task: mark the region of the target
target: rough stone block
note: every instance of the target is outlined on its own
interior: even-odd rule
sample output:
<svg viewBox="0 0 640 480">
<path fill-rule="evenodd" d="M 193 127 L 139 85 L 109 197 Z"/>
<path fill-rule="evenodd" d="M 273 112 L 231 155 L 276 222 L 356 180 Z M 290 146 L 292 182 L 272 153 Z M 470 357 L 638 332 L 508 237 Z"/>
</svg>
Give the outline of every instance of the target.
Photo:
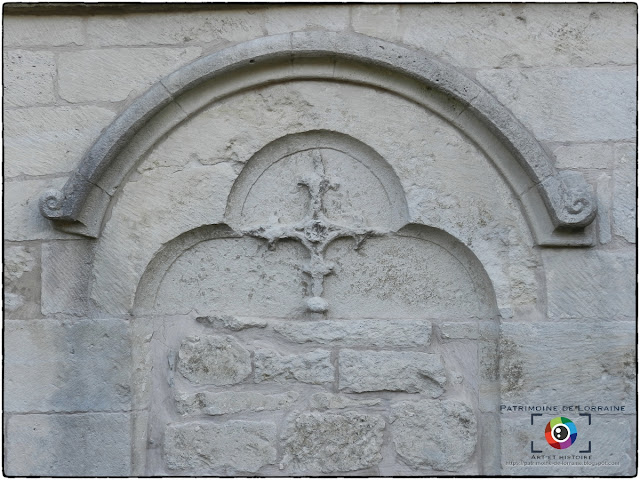
<svg viewBox="0 0 640 480">
<path fill-rule="evenodd" d="M 292 391 L 279 394 L 265 394 L 257 392 L 223 392 L 219 393 L 207 392 L 201 392 L 193 394 L 185 393 L 177 393 L 175 398 L 178 412 L 182 415 L 196 415 L 200 414 L 211 415 L 219 415 L 242 412 L 256 412 L 268 410 L 281 410 L 289 407 L 298 399 L 299 393 Z"/>
<path fill-rule="evenodd" d="M 550 66 L 630 65 L 635 63 L 635 11 L 633 5 L 559 5 L 539 4 L 505 5 L 469 4 L 442 5 L 402 5 L 400 22 L 403 43 L 423 49 L 457 66 L 465 68 L 496 68 Z"/>
<path fill-rule="evenodd" d="M 281 382 L 291 380 L 296 380 L 304 383 L 317 384 L 329 383 L 334 381 L 334 368 L 330 360 L 330 351 L 318 350 L 302 354 L 282 355 L 278 352 L 262 349 L 254 351 L 255 382 L 272 381 Z"/>
<path fill-rule="evenodd" d="M 12 50 L 3 53 L 4 95 L 4 107 L 20 107 L 53 103 L 55 99 L 54 91 L 55 63 L 53 54 L 48 52 L 34 52 L 23 50 Z"/>
<path fill-rule="evenodd" d="M 312 408 L 321 409 L 327 408 L 330 409 L 340 409 L 361 406 L 374 406 L 380 404 L 381 400 L 379 399 L 362 399 L 327 393 L 317 393 L 312 395 L 310 405 L 311 403 Z"/>
<path fill-rule="evenodd" d="M 402 402 L 392 405 L 391 424 L 392 437 L 396 452 L 410 465 L 415 467 L 429 466 L 435 469 L 455 472 L 465 465 L 474 453 L 477 441 L 477 430 L 476 419 L 470 406 L 454 400 L 434 401 L 424 400 L 419 402 Z"/>
<path fill-rule="evenodd" d="M 352 12 L 351 24 L 354 31 L 360 33 L 371 36 L 393 41 L 398 39 L 399 35 L 399 26 L 400 10 L 398 6 L 390 5 L 377 5 L 373 6 L 363 5 L 353 5 Z"/>
<path fill-rule="evenodd" d="M 614 234 L 621 236 L 631 243 L 636 243 L 636 179 L 637 175 L 636 166 L 636 144 L 623 144 L 615 147 L 614 179 L 613 192 L 613 203 L 612 207 L 613 229 Z"/>
<path fill-rule="evenodd" d="M 527 127 L 531 129 L 538 139 L 550 141 L 587 141 L 626 140 L 636 137 L 635 115 L 636 79 L 634 69 L 599 69 L 535 69 L 526 71 L 514 69 L 484 70 L 477 73 L 477 79 Z"/>
<path fill-rule="evenodd" d="M 84 45 L 84 19 L 79 16 L 54 16 L 12 15 L 4 17 L 3 28 L 3 41 L 5 47 L 61 46 L 72 45 Z"/>
<path fill-rule="evenodd" d="M 440 332 L 442 339 L 446 340 L 459 339 L 469 339 L 476 340 L 480 338 L 480 330 L 477 322 L 444 322 L 439 325 Z"/>
<path fill-rule="evenodd" d="M 198 43 L 217 43 L 246 41 L 263 35 L 261 14 L 254 11 L 238 10 L 223 11 L 217 9 L 213 12 L 173 12 L 169 15 L 130 14 L 125 16 L 104 15 L 88 17 L 87 26 L 87 44 L 98 47 L 117 46 L 180 45 Z"/>
<path fill-rule="evenodd" d="M 39 107 L 5 111 L 5 176 L 10 177 L 21 175 L 47 175 L 70 172 L 78 165 L 83 155 L 97 138 L 100 132 L 115 117 L 115 113 L 108 109 L 92 106 L 81 106 L 73 107 L 66 106 L 62 107 Z"/>
<path fill-rule="evenodd" d="M 598 143 L 590 143 L 587 144 L 560 145 L 553 150 L 556 160 L 555 166 L 559 169 L 585 169 L 589 168 L 598 169 L 605 169 L 609 167 L 613 157 L 613 153 L 611 145 Z"/>
<path fill-rule="evenodd" d="M 284 435 L 284 446 L 285 452 L 283 460 L 284 464 L 291 464 L 296 471 L 313 473 L 318 472 L 328 473 L 353 471 L 373 467 L 382 460 L 381 450 L 385 423 L 381 416 L 351 412 L 340 414 L 328 414 L 313 412 L 301 414 L 291 421 Z"/>
<path fill-rule="evenodd" d="M 528 323 L 503 322 L 500 344 L 500 365 L 501 403 L 533 405 L 616 405 L 625 407 L 625 413 L 633 413 L 635 409 L 636 364 L 635 359 L 635 322 L 599 322 L 548 322 Z"/>
<path fill-rule="evenodd" d="M 91 282 L 92 244 L 87 240 L 80 240 L 76 241 L 68 241 L 48 242 L 42 245 L 42 314 L 47 315 L 59 313 L 72 314 L 84 314 L 87 309 L 88 290 Z"/>
<path fill-rule="evenodd" d="M 635 317 L 635 257 L 634 252 L 587 251 L 586 250 L 543 250 L 543 257 L 547 278 L 548 315 L 552 318 L 596 318 L 607 321 L 620 317 Z"/>
<path fill-rule="evenodd" d="M 298 343 L 314 342 L 322 344 L 354 346 L 365 345 L 383 347 L 424 347 L 430 344 L 431 330 L 431 322 L 422 320 L 377 320 L 373 319 L 361 320 L 336 321 L 328 320 L 310 322 L 306 321 L 292 321 L 272 322 L 274 330 L 289 340 Z"/>
<path fill-rule="evenodd" d="M 276 462 L 276 425 L 269 422 L 231 421 L 225 423 L 217 424 L 202 422 L 169 425 L 165 433 L 164 451 L 167 467 L 171 470 L 179 470 L 191 475 L 201 474 L 208 475 L 219 473 L 225 469 L 230 468 L 232 473 L 240 472 L 255 473 L 262 467 Z"/>
<path fill-rule="evenodd" d="M 107 49 L 60 53 L 58 63 L 58 71 L 59 93 L 62 98 L 72 103 L 96 101 L 108 101 L 115 102 L 138 96 L 159 79 L 198 57 L 202 50 L 198 47 L 181 48 Z M 97 63 L 101 68 L 94 68 Z"/>
<path fill-rule="evenodd" d="M 520 414 L 516 416 L 502 415 L 501 422 L 502 467 L 501 474 L 507 476 L 585 476 L 589 477 L 608 476 L 632 476 L 636 474 L 636 454 L 634 425 L 636 420 L 631 417 L 619 415 L 613 416 L 591 415 L 591 426 L 586 417 L 568 413 L 562 415 L 573 422 L 577 430 L 577 436 L 574 443 L 567 449 L 554 449 L 545 440 L 545 426 L 556 414 L 545 414 L 534 419 L 532 426 L 530 414 Z M 531 452 L 531 441 L 535 450 L 542 452 L 534 456 Z M 588 450 L 591 441 L 591 453 L 579 453 Z"/>
<path fill-rule="evenodd" d="M 127 322 L 122 320 L 94 320 L 60 321 L 59 320 L 5 321 L 5 378 L 4 382 L 5 408 L 6 412 L 67 412 L 129 409 L 131 400 L 131 353 Z"/>
<path fill-rule="evenodd" d="M 355 393 L 375 391 L 399 391 L 412 393 L 425 392 L 435 397 L 441 395 L 447 379 L 442 360 L 439 355 L 416 352 L 403 352 L 342 350 L 339 355 L 339 386 L 342 391 Z"/>
<path fill-rule="evenodd" d="M 196 320 L 209 326 L 213 326 L 218 323 L 224 327 L 233 331 L 239 331 L 251 328 L 265 328 L 268 323 L 266 319 L 251 317 L 238 317 L 227 315 L 223 315 L 221 316 L 214 316 L 198 317 Z"/>
<path fill-rule="evenodd" d="M 126 476 L 130 474 L 131 447 L 130 434 L 130 415 L 123 413 L 90 413 L 92 414 L 44 415 L 39 414 L 21 415 L 13 415 L 7 420 L 6 441 L 6 467 L 5 474 L 12 476 L 46 476 L 63 477 Z"/>
<path fill-rule="evenodd" d="M 342 6 L 333 5 L 329 6 L 316 6 L 303 8 L 288 6 L 273 6 L 263 11 L 265 28 L 268 35 L 273 35 L 290 32 L 312 29 L 319 29 L 333 31 L 343 31 L 348 29 L 350 15 L 348 6 Z"/>
<path fill-rule="evenodd" d="M 196 384 L 228 385 L 242 382 L 251 372 L 251 363 L 250 352 L 231 336 L 216 336 L 206 335 L 186 338 L 181 344 L 178 354 L 177 370 L 187 379 Z"/>
<path fill-rule="evenodd" d="M 5 245 L 3 257 L 4 302 L 5 312 L 8 318 L 38 318 L 40 314 L 40 300 L 41 296 L 40 279 L 41 274 L 40 259 L 40 249 L 38 245 L 29 244 L 27 245 Z"/>
</svg>

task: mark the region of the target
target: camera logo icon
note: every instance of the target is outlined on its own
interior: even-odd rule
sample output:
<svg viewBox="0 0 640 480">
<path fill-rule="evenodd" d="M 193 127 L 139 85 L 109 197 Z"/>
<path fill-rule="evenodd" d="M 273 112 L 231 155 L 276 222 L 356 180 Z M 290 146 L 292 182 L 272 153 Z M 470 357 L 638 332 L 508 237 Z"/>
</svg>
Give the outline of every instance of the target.
<svg viewBox="0 0 640 480">
<path fill-rule="evenodd" d="M 546 425 L 545 432 L 545 436 L 548 443 L 555 449 L 565 449 L 571 446 L 575 441 L 577 437 L 577 429 L 574 423 L 569 419 L 565 417 L 555 417 Z"/>
</svg>

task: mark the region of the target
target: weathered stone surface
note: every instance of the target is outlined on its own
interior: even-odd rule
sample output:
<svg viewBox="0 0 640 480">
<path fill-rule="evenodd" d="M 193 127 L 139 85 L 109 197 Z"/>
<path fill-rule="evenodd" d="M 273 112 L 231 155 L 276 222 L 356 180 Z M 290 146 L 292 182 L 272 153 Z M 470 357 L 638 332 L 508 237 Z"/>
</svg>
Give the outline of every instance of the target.
<svg viewBox="0 0 640 480">
<path fill-rule="evenodd" d="M 352 5 L 351 26 L 355 32 L 362 33 L 366 35 L 394 41 L 398 39 L 399 31 L 400 7 L 393 5 Z"/>
<path fill-rule="evenodd" d="M 201 323 L 211 326 L 218 324 L 233 331 L 239 331 L 251 328 L 265 328 L 268 324 L 267 320 L 261 318 L 247 317 L 239 317 L 228 315 L 223 315 L 221 316 L 214 316 L 198 317 L 196 320 Z"/>
<path fill-rule="evenodd" d="M 245 379 L 251 372 L 251 361 L 249 351 L 242 347 L 239 342 L 230 336 L 223 336 L 202 335 L 187 338 L 182 342 L 178 354 L 177 370 L 186 378 L 196 384 L 228 385 L 238 383 Z"/>
<path fill-rule="evenodd" d="M 601 169 L 607 169 L 611 163 L 613 156 L 613 151 L 611 145 L 600 143 L 590 143 L 586 144 L 560 145 L 552 151 L 556 157 L 556 167 L 560 169 L 584 169 L 588 168 Z"/>
<path fill-rule="evenodd" d="M 165 433 L 164 451 L 167 467 L 171 470 L 179 470 L 187 474 L 206 474 L 246 472 L 255 474 L 261 467 L 276 462 L 276 425 L 268 422 L 230 421 L 225 423 L 217 424 L 201 422 L 169 425 Z"/>
<path fill-rule="evenodd" d="M 88 18 L 87 27 L 87 45 L 99 47 L 105 46 L 152 45 L 181 45 L 197 43 L 216 43 L 245 41 L 262 35 L 261 14 L 252 11 L 240 10 L 225 11 L 216 9 L 216 12 L 173 12 L 169 15 L 156 15 L 132 14 L 124 16 L 106 15 Z"/>
<path fill-rule="evenodd" d="M 84 45 L 84 18 L 76 16 L 44 16 L 22 15 L 20 16 L 6 16 L 3 25 L 3 38 L 4 46 L 24 47 L 43 46 Z"/>
<path fill-rule="evenodd" d="M 131 449 L 129 415 L 124 413 L 92 413 L 94 414 L 52 415 L 33 414 L 29 415 L 12 415 L 7 422 L 5 442 L 6 454 L 6 467 L 5 474 L 12 476 L 90 477 L 95 476 L 128 476 L 130 472 Z"/>
<path fill-rule="evenodd" d="M 503 321 L 500 345 L 500 369 L 501 403 L 510 403 L 532 405 L 625 405 L 625 413 L 633 413 L 635 409 L 635 322 L 614 322 L 609 321 L 586 322 L 520 323 Z"/>
<path fill-rule="evenodd" d="M 312 29 L 320 29 L 334 31 L 341 31 L 346 30 L 349 24 L 349 7 L 345 6 L 332 5 L 330 6 L 314 6 L 303 10 L 295 7 L 287 6 L 271 6 L 263 12 L 265 28 L 268 35 Z"/>
<path fill-rule="evenodd" d="M 379 399 L 360 399 L 339 395 L 327 393 L 319 393 L 312 395 L 310 404 L 312 408 L 321 409 L 325 408 L 334 409 L 338 409 L 361 406 L 372 406 L 380 404 L 381 400 Z"/>
<path fill-rule="evenodd" d="M 443 340 L 458 339 L 469 339 L 476 340 L 480 338 L 480 331 L 478 323 L 474 322 L 442 322 L 439 326 L 441 336 Z"/>
<path fill-rule="evenodd" d="M 429 466 L 437 470 L 451 471 L 455 472 L 465 465 L 470 459 L 476 447 L 477 435 L 476 419 L 470 407 L 463 403 L 454 400 L 434 401 L 424 400 L 419 402 L 401 402 L 392 406 L 391 423 L 391 431 L 396 451 L 400 457 L 414 467 Z"/>
<path fill-rule="evenodd" d="M 502 475 L 521 476 L 585 476 L 589 477 L 606 476 L 632 476 L 636 474 L 636 458 L 637 452 L 633 426 L 636 422 L 629 416 L 618 415 L 614 416 L 591 415 L 591 426 L 587 417 L 569 413 L 560 414 L 575 423 L 578 434 L 574 443 L 567 450 L 555 450 L 546 443 L 544 432 L 546 425 L 556 414 L 547 414 L 535 418 L 532 426 L 530 414 L 502 415 L 500 420 L 501 430 L 501 453 Z M 545 458 L 533 459 L 531 452 L 532 440 L 535 450 L 541 450 Z M 591 453 L 579 453 L 591 449 Z M 546 458 L 555 454 L 556 458 Z"/>
<path fill-rule="evenodd" d="M 443 387 L 447 379 L 445 370 L 439 355 L 416 352 L 360 351 L 344 349 L 339 354 L 339 384 L 340 390 L 354 393 L 373 391 L 400 391 L 412 393 L 425 392 L 435 397 L 443 393 Z"/>
<path fill-rule="evenodd" d="M 598 235 L 600 243 L 605 244 L 609 243 L 612 238 L 611 213 L 612 194 L 611 183 L 611 176 L 605 173 L 603 173 L 597 177 L 597 200 L 598 210 L 596 219 L 597 221 Z"/>
<path fill-rule="evenodd" d="M 320 472 L 327 473 L 352 471 L 372 467 L 382 460 L 381 450 L 385 423 L 382 416 L 350 412 L 341 414 L 330 414 L 313 412 L 301 414 L 291 421 L 284 435 L 285 451 L 283 462 L 292 465 L 297 472 Z"/>
<path fill-rule="evenodd" d="M 112 110 L 93 106 L 80 106 L 74 107 L 64 106 L 62 107 L 39 107 L 5 111 L 5 128 L 4 154 L 5 176 L 10 177 L 21 175 L 46 175 L 69 172 L 75 168 L 84 153 L 96 139 L 100 132 L 116 115 Z"/>
<path fill-rule="evenodd" d="M 40 318 L 40 295 L 41 291 L 40 282 L 41 271 L 40 262 L 40 248 L 36 245 L 6 245 L 3 254 L 4 305 L 7 318 Z"/>
<path fill-rule="evenodd" d="M 635 117 L 635 106 L 636 86 L 635 69 L 624 69 L 578 69 L 564 70 L 538 69 L 523 71 L 515 69 L 485 70 L 477 72 L 477 79 L 500 101 L 511 110 L 524 125 L 530 128 L 538 139 L 553 141 L 571 141 L 628 140 L 636 136 Z"/>
<path fill-rule="evenodd" d="M 624 144 L 616 146 L 615 151 L 613 196 L 614 199 L 612 207 L 613 229 L 614 234 L 621 236 L 630 242 L 636 243 L 636 179 L 637 175 L 636 166 L 636 144 Z"/>
<path fill-rule="evenodd" d="M 224 392 L 220 393 L 206 392 L 201 392 L 193 394 L 185 393 L 177 393 L 175 397 L 177 410 L 182 415 L 196 415 L 200 414 L 211 415 L 220 415 L 241 412 L 256 412 L 268 410 L 281 410 L 289 407 L 298 399 L 299 393 L 292 391 L 279 394 L 265 394 L 257 392 L 241 392 Z"/>
<path fill-rule="evenodd" d="M 361 320 L 352 320 L 338 321 L 324 320 L 311 322 L 305 321 L 290 321 L 272 322 L 274 330 L 289 340 L 298 343 L 306 343 L 311 342 L 323 344 L 355 346 L 364 345 L 384 347 L 388 346 L 423 347 L 429 345 L 432 327 L 431 322 L 423 320 L 377 320 L 373 319 Z"/>
<path fill-rule="evenodd" d="M 58 62 L 58 71 L 59 93 L 62 98 L 72 103 L 95 101 L 119 101 L 139 95 L 159 79 L 199 56 L 202 52 L 200 47 L 186 47 L 188 48 L 118 49 L 85 50 L 76 52 L 67 52 L 60 54 Z M 92 67 L 97 63 L 103 66 L 99 70 Z M 128 72 L 124 76 L 121 72 Z"/>
<path fill-rule="evenodd" d="M 122 320 L 94 320 L 61 321 L 47 320 L 5 321 L 5 375 L 4 384 L 5 412 L 67 412 L 129 409 L 131 400 L 130 371 L 130 345 L 127 322 Z"/>
<path fill-rule="evenodd" d="M 632 5 L 591 5 L 587 8 L 578 8 L 574 5 L 539 5 L 531 4 L 513 5 L 457 5 L 402 5 L 400 22 L 403 43 L 423 49 L 457 66 L 468 68 L 494 68 L 548 66 L 584 66 L 608 64 L 618 64 L 629 65 L 635 63 L 635 23 L 633 19 L 635 12 Z"/>
<path fill-rule="evenodd" d="M 79 240 L 77 241 L 68 241 L 48 242 L 42 245 L 42 314 L 47 315 L 58 313 L 75 314 L 82 314 L 86 312 L 87 308 L 88 290 L 91 280 L 92 245 L 88 240 Z"/>
<path fill-rule="evenodd" d="M 543 251 L 543 256 L 547 279 L 548 315 L 553 318 L 593 318 L 610 321 L 617 317 L 635 317 L 635 257 L 633 252 L 620 252 L 569 250 Z"/>
<path fill-rule="evenodd" d="M 54 90 L 55 62 L 53 54 L 48 52 L 34 52 L 23 50 L 11 50 L 3 53 L 4 97 L 5 107 L 19 107 L 53 103 L 55 99 Z"/>
<path fill-rule="evenodd" d="M 282 355 L 277 352 L 264 349 L 256 349 L 254 357 L 255 372 L 254 377 L 256 382 L 271 381 L 284 382 L 282 381 L 296 380 L 304 383 L 321 384 L 334 381 L 334 368 L 330 360 L 330 351 L 318 350 L 302 354 Z"/>
</svg>

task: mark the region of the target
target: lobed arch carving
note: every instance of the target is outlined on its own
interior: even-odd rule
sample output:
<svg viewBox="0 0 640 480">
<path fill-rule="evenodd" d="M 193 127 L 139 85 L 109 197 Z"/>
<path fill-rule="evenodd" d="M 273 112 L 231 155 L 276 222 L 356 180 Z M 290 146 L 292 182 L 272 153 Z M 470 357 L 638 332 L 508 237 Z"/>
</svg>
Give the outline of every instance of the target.
<svg viewBox="0 0 640 480">
<path fill-rule="evenodd" d="M 138 159 L 169 131 L 210 103 L 247 89 L 272 83 L 301 79 L 319 79 L 360 84 L 384 89 L 411 100 L 437 113 L 462 131 L 488 155 L 516 195 L 538 245 L 555 246 L 583 246 L 592 244 L 590 225 L 595 217 L 597 207 L 591 187 L 578 172 L 557 172 L 548 153 L 507 109 L 478 84 L 448 65 L 403 46 L 355 34 L 320 32 L 295 32 L 245 42 L 206 56 L 176 71 L 158 82 L 132 104 L 106 128 L 83 158 L 62 189 L 45 191 L 40 200 L 40 212 L 61 230 L 97 238 L 100 234 L 111 199 L 121 186 Z"/>
</svg>

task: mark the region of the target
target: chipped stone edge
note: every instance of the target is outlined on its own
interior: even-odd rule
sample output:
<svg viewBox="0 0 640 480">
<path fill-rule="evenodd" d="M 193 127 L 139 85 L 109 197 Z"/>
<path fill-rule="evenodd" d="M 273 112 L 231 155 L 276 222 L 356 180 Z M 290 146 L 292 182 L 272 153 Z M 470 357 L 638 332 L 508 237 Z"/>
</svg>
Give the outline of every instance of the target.
<svg viewBox="0 0 640 480">
<path fill-rule="evenodd" d="M 504 144 L 527 174 L 542 199 L 534 208 L 526 208 L 539 245 L 590 245 L 589 238 L 576 241 L 577 237 L 590 237 L 590 233 L 584 230 L 595 218 L 597 206 L 592 188 L 580 173 L 572 172 L 570 176 L 557 172 L 550 157 L 535 139 L 509 111 L 481 86 L 452 67 L 412 49 L 358 34 L 329 32 L 293 32 L 244 42 L 203 57 L 177 70 L 159 81 L 118 116 L 103 132 L 84 157 L 63 188 L 44 192 L 39 203 L 42 215 L 51 220 L 59 229 L 95 238 L 100 234 L 103 216 L 111 196 L 99 186 L 101 177 L 112 168 L 117 168 L 117 156 L 142 127 L 180 95 L 220 75 L 242 71 L 250 75 L 254 66 L 277 61 L 293 62 L 295 58 L 325 58 L 358 62 L 409 77 L 454 98 L 477 117 Z M 534 217 L 537 206 L 546 209 L 551 225 Z M 99 201 L 92 204 L 86 200 L 97 189 L 104 192 Z M 521 201 L 531 203 L 523 193 Z"/>
</svg>

